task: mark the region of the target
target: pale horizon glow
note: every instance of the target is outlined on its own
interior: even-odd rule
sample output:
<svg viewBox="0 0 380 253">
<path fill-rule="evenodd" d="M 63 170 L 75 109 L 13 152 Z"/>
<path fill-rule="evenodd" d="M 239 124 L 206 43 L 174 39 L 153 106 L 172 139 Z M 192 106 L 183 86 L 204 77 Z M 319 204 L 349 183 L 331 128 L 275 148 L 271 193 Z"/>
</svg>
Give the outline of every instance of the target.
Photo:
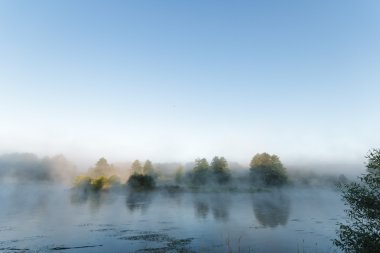
<svg viewBox="0 0 380 253">
<path fill-rule="evenodd" d="M 272 1 L 244 1 L 237 3 L 225 1 L 42 1 L 7 1 L 0 1 L 0 153 L 29 152 L 44 155 L 63 154 L 74 161 L 91 164 L 102 156 L 112 161 L 151 160 L 155 162 L 187 162 L 199 157 L 225 156 L 229 160 L 246 165 L 255 153 L 266 152 L 278 154 L 285 163 L 344 163 L 361 164 L 368 150 L 380 147 L 380 119 L 378 115 L 380 87 L 380 3 L 376 1 Z"/>
</svg>

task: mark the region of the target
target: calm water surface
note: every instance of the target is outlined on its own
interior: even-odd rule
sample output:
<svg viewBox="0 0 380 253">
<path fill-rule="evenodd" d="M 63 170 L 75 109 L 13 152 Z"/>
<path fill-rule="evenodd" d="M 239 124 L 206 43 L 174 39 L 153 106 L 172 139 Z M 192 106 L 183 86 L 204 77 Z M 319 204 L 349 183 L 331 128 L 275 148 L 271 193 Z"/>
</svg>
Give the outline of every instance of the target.
<svg viewBox="0 0 380 253">
<path fill-rule="evenodd" d="M 332 190 L 322 189 L 291 189 L 280 191 L 257 193 L 178 193 L 158 192 L 154 193 L 92 194 L 76 194 L 64 187 L 49 185 L 7 184 L 3 183 L 0 195 L 0 251 L 9 252 L 180 252 L 333 252 L 339 252 L 332 246 L 331 239 L 335 238 L 336 223 L 344 218 L 344 206 L 340 199 L 339 193 Z"/>
</svg>

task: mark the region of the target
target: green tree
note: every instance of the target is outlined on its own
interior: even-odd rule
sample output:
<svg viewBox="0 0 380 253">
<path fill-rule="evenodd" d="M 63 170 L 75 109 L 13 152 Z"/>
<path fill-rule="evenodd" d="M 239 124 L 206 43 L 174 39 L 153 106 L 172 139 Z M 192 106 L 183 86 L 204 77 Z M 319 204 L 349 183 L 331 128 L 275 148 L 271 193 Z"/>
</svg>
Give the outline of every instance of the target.
<svg viewBox="0 0 380 253">
<path fill-rule="evenodd" d="M 345 223 L 339 223 L 339 230 L 337 231 L 339 239 L 334 240 L 334 244 L 347 253 L 365 253 L 380 252 L 380 149 L 375 149 L 370 151 L 366 157 L 368 161 L 366 165 L 367 169 L 367 173 L 359 177 L 359 181 L 341 185 L 343 199 L 348 207 L 346 211 L 349 220 Z"/>
<path fill-rule="evenodd" d="M 230 180 L 231 176 L 230 169 L 229 171 L 227 160 L 223 157 L 221 157 L 215 156 L 212 161 L 210 167 L 213 174 L 217 182 L 223 184 L 223 183 L 227 183 Z"/>
<path fill-rule="evenodd" d="M 146 162 L 145 162 L 142 170 L 142 174 L 145 175 L 153 175 L 154 169 L 152 162 L 150 160 L 146 160 Z"/>
<path fill-rule="evenodd" d="M 132 172 L 132 174 L 142 174 L 143 170 L 142 166 L 139 160 L 135 160 L 132 164 L 131 166 Z"/>
<path fill-rule="evenodd" d="M 287 182 L 287 175 L 286 170 L 283 166 L 278 156 L 276 155 L 271 155 L 267 153 L 257 153 L 252 159 L 250 163 L 250 173 L 253 180 L 258 181 L 262 181 L 266 185 L 281 185 Z"/>
<path fill-rule="evenodd" d="M 195 165 L 192 172 L 192 182 L 195 184 L 205 184 L 207 181 L 209 174 L 209 165 L 207 159 L 203 158 L 201 159 L 196 159 L 195 161 Z"/>
</svg>

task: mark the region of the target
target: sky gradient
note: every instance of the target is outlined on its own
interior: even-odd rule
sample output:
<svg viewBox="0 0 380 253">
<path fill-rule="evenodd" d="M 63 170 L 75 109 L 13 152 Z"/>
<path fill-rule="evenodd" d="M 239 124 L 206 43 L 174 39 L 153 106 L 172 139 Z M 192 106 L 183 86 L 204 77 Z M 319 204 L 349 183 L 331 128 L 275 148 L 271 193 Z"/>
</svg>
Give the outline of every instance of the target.
<svg viewBox="0 0 380 253">
<path fill-rule="evenodd" d="M 329 162 L 362 162 L 368 149 L 380 147 L 380 118 L 379 114 L 380 72 L 380 1 L 327 0 L 323 1 L 79 1 L 26 1 L 0 0 L 0 152 L 31 152 L 43 155 L 62 153 L 74 160 L 92 161 L 103 155 L 114 161 L 149 159 L 159 162 L 168 161 L 187 161 L 199 157 L 225 156 L 229 160 L 247 164 L 254 153 L 265 151 L 278 154 L 284 162 L 306 161 Z"/>
</svg>

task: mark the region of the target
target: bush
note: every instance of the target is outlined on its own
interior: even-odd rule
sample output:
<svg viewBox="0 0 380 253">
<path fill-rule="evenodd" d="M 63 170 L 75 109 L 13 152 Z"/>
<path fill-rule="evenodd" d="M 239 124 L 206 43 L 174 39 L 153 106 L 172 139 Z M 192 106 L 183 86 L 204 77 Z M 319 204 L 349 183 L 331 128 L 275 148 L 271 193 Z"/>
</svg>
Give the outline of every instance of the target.
<svg viewBox="0 0 380 253">
<path fill-rule="evenodd" d="M 91 185 L 93 190 L 95 191 L 99 191 L 104 189 L 109 188 L 109 182 L 107 178 L 103 176 L 101 176 L 97 178 L 91 180 Z"/>
<path fill-rule="evenodd" d="M 87 176 L 81 175 L 82 176 L 77 176 L 74 181 L 74 188 L 79 189 L 86 191 L 98 191 L 108 189 L 110 185 L 110 183 L 108 179 L 106 177 L 102 176 L 95 178 L 91 178 Z"/>
<path fill-rule="evenodd" d="M 134 174 L 128 179 L 127 184 L 131 189 L 136 190 L 151 190 L 155 188 L 155 181 L 153 177 L 149 175 Z"/>
</svg>

